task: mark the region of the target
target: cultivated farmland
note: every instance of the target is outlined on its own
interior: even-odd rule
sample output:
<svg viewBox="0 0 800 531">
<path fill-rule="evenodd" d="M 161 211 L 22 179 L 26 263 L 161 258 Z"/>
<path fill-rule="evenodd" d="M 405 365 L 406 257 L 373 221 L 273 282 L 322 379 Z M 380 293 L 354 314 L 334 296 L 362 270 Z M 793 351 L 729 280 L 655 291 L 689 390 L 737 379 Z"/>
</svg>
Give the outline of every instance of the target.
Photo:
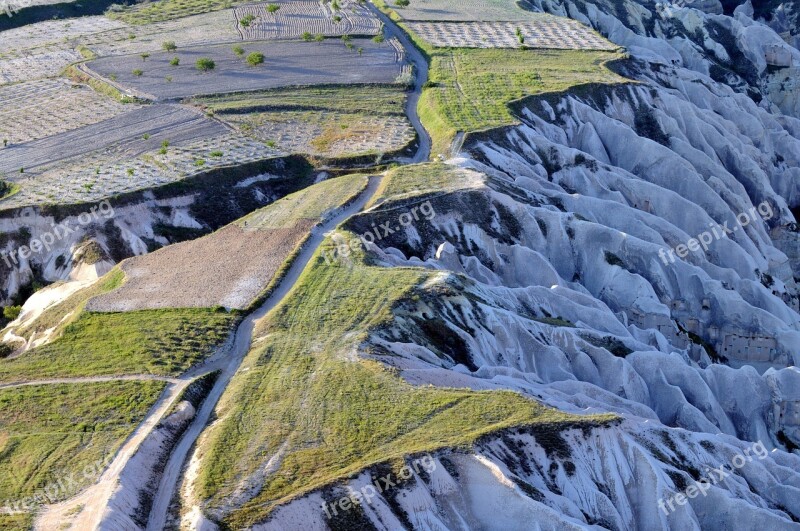
<svg viewBox="0 0 800 531">
<path fill-rule="evenodd" d="M 411 0 L 410 5 L 403 7 L 396 6 L 394 0 L 385 0 L 385 4 L 392 8 L 404 19 L 410 21 L 525 21 L 534 19 L 544 15 L 521 9 L 515 0 Z"/>
<path fill-rule="evenodd" d="M 193 241 L 176 244 L 141 257 L 134 257 L 124 262 L 121 267 L 126 276 L 126 282 L 116 290 L 96 297 L 88 303 L 87 308 L 92 311 L 115 312 L 163 308 L 223 306 L 240 309 L 246 308 L 265 290 L 288 257 L 306 237 L 309 230 L 329 213 L 358 194 L 368 183 L 364 176 L 349 176 L 323 182 L 286 197 L 215 233 Z"/>
<path fill-rule="evenodd" d="M 539 48 L 560 49 L 613 50 L 617 47 L 587 27 L 574 20 L 557 17 L 548 17 L 532 22 L 416 22 L 408 24 L 409 28 L 430 44 L 437 47 L 470 48 Z"/>
<path fill-rule="evenodd" d="M 28 179 L 23 175 L 9 175 L 20 188 L 18 193 L 0 202 L 0 208 L 5 209 L 38 204 L 77 203 L 96 201 L 118 194 L 157 187 L 184 179 L 211 169 L 237 165 L 278 156 L 283 154 L 258 141 L 233 133 L 228 133 L 213 137 L 204 137 L 180 145 L 147 152 L 135 157 L 122 157 L 119 152 L 120 147 L 94 153 L 68 161 Z"/>
<path fill-rule="evenodd" d="M 225 127 L 191 108 L 175 105 L 139 106 L 116 117 L 54 136 L 10 147 L 2 151 L 3 155 L 0 165 L 0 172 L 18 173 L 21 167 L 27 174 L 35 173 L 39 167 L 105 150 L 111 161 L 126 157 L 133 157 L 158 148 L 164 140 L 169 140 L 171 146 L 221 134 L 226 131 Z"/>
<path fill-rule="evenodd" d="M 213 111 L 217 117 L 237 127 L 243 132 L 288 152 L 331 158 L 372 154 L 378 155 L 401 151 L 414 141 L 416 133 L 404 114 L 405 88 L 397 85 L 370 85 L 370 86 L 312 87 L 285 89 L 217 97 L 199 98 L 195 102 Z"/>
<path fill-rule="evenodd" d="M 265 4 L 256 4 L 237 7 L 235 11 L 237 20 L 247 17 L 255 17 L 252 21 L 245 25 L 239 25 L 239 29 L 246 40 L 279 39 L 297 39 L 307 32 L 316 35 L 334 36 L 349 35 L 376 35 L 382 26 L 376 16 L 362 3 L 350 0 L 340 1 L 340 9 L 334 10 L 329 3 L 312 0 L 287 0 L 273 3 L 281 7 L 273 13 L 268 12 Z"/>
<path fill-rule="evenodd" d="M 109 119 L 131 110 L 136 107 L 123 105 L 112 99 L 100 95 L 86 85 L 71 83 L 62 79 L 46 79 L 15 84 L 0 87 L 0 141 L 7 140 L 10 145 L 43 138 Z"/>
<path fill-rule="evenodd" d="M 162 43 L 169 41 L 174 42 L 179 50 L 184 47 L 208 44 L 226 43 L 243 40 L 237 29 L 233 10 L 226 10 L 201 14 L 173 20 L 138 26 L 124 26 L 117 29 L 91 35 L 79 41 L 100 56 L 135 54 L 146 52 L 162 51 Z"/>
<path fill-rule="evenodd" d="M 340 40 L 329 40 L 319 43 L 304 43 L 280 41 L 262 42 L 245 42 L 240 45 L 247 53 L 256 52 L 264 53 L 266 60 L 262 65 L 251 66 L 227 45 L 208 46 L 179 49 L 177 53 L 171 52 L 154 53 L 145 61 L 137 55 L 102 58 L 88 63 L 88 67 L 103 76 L 117 76 L 118 82 L 159 99 L 181 98 L 195 95 L 242 91 L 298 85 L 331 84 L 392 83 L 403 71 L 404 56 L 395 46 L 374 43 L 371 39 L 353 38 L 349 48 Z M 214 70 L 202 72 L 194 67 L 199 58 L 211 58 L 215 64 Z M 179 56 L 180 66 L 170 65 L 171 58 Z"/>
</svg>

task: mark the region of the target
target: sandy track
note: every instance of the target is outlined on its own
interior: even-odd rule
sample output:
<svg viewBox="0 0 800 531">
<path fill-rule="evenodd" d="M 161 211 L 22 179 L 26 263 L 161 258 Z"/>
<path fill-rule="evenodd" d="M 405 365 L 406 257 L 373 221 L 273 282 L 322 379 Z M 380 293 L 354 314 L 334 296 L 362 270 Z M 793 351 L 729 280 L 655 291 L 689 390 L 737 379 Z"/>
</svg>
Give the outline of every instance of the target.
<svg viewBox="0 0 800 531">
<path fill-rule="evenodd" d="M 0 384 L 0 390 L 32 386 L 68 384 L 91 383 L 102 383 L 124 381 L 161 381 L 173 384 L 181 383 L 181 379 L 152 375 L 148 375 L 124 375 L 118 376 L 96 377 L 62 378 L 58 378 L 16 383 L 8 383 Z"/>
<path fill-rule="evenodd" d="M 122 445 L 110 465 L 104 472 L 96 483 L 76 496 L 64 502 L 49 506 L 35 520 L 35 530 L 56 531 L 63 529 L 64 522 L 68 522 L 76 509 L 82 506 L 83 510 L 72 520 L 72 529 L 84 531 L 94 529 L 100 521 L 110 498 L 116 488 L 120 473 L 142 443 L 168 411 L 187 386 L 192 382 L 188 378 L 175 383 L 170 383 L 148 413 L 146 419 Z"/>
</svg>

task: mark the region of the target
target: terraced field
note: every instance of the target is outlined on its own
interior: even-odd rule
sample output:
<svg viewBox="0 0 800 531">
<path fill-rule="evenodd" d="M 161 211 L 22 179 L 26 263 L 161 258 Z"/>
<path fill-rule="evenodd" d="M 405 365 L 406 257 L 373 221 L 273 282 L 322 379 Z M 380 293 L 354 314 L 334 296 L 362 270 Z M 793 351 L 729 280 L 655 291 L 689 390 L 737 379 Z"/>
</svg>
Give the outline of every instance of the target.
<svg viewBox="0 0 800 531">
<path fill-rule="evenodd" d="M 534 48 L 590 50 L 613 50 L 617 47 L 587 27 L 574 20 L 556 17 L 548 17 L 532 22 L 410 22 L 407 26 L 430 44 L 437 47 L 470 48 Z"/>
<path fill-rule="evenodd" d="M 117 29 L 84 37 L 78 41 L 100 56 L 135 54 L 146 52 L 161 51 L 163 43 L 169 41 L 174 42 L 178 49 L 189 46 L 242 41 L 242 36 L 236 28 L 236 21 L 232 8 L 220 11 L 200 14 L 152 24 L 130 26 L 124 25 Z"/>
<path fill-rule="evenodd" d="M 273 3 L 281 7 L 273 13 L 268 12 L 264 3 L 240 6 L 235 9 L 236 19 L 240 20 L 244 17 L 256 17 L 246 27 L 240 24 L 239 29 L 246 40 L 277 39 L 298 39 L 306 32 L 316 35 L 332 36 L 351 35 L 376 35 L 382 26 L 376 16 L 362 3 L 351 0 L 339 2 L 340 8 L 335 10 L 327 3 L 311 0 L 282 0 Z"/>
<path fill-rule="evenodd" d="M 175 105 L 138 106 L 125 113 L 104 121 L 40 140 L 12 146 L 2 151 L 3 156 L 0 160 L 0 173 L 14 174 L 20 179 L 43 170 L 45 166 L 53 166 L 59 162 L 101 151 L 108 155 L 108 164 L 121 158 L 134 157 L 149 151 L 155 151 L 166 139 L 173 146 L 189 143 L 198 139 L 211 137 L 225 133 L 227 129 L 221 124 L 207 118 L 201 113 L 191 108 Z M 24 168 L 24 175 L 18 171 Z"/>
<path fill-rule="evenodd" d="M 241 164 L 283 155 L 281 152 L 262 143 L 234 133 L 226 133 L 213 137 L 203 137 L 178 145 L 147 152 L 135 157 L 120 155 L 121 146 L 75 158 L 33 177 L 20 179 L 18 174 L 13 175 L 21 190 L 15 195 L 0 201 L 0 210 L 39 204 L 94 202 L 119 194 L 157 187 L 184 179 L 211 169 Z"/>
<path fill-rule="evenodd" d="M 21 83 L 0 87 L 0 141 L 7 140 L 9 144 L 18 144 L 51 136 L 84 126 L 97 123 L 117 116 L 125 112 L 133 110 L 136 106 L 125 106 L 114 100 L 100 95 L 86 85 L 72 83 L 63 79 L 48 79 Z"/>
<path fill-rule="evenodd" d="M 285 89 L 219 97 L 198 98 L 195 103 L 214 112 L 217 117 L 237 127 L 241 132 L 270 143 L 287 152 L 308 154 L 316 157 L 337 158 L 370 154 L 378 155 L 399 152 L 414 141 L 416 133 L 403 112 L 407 95 L 403 86 L 389 85 L 385 86 L 312 87 Z"/>
<path fill-rule="evenodd" d="M 395 9 L 402 18 L 409 21 L 526 21 L 534 19 L 543 15 L 521 9 L 514 0 L 412 0 L 408 6 L 402 7 L 397 6 L 393 0 L 386 0 L 385 4 Z"/>
<path fill-rule="evenodd" d="M 124 27 L 122 23 L 102 17 L 87 17 L 66 21 L 48 21 L 2 32 L 3 49 L 0 53 L 0 85 L 4 84 L 56 76 L 69 64 L 79 60 L 83 57 L 75 48 L 83 36 Z"/>
<path fill-rule="evenodd" d="M 180 49 L 176 52 L 155 52 L 145 61 L 137 55 L 102 58 L 88 63 L 88 67 L 105 77 L 115 76 L 119 83 L 160 99 L 172 99 L 199 95 L 254 90 L 287 86 L 329 84 L 391 83 L 402 73 L 404 56 L 397 48 L 386 43 L 378 44 L 369 39 L 353 38 L 349 48 L 340 40 L 326 40 L 320 43 L 304 43 L 281 41 L 242 42 L 241 46 L 247 54 L 254 52 L 264 53 L 265 59 L 263 65 L 251 66 L 228 45 L 205 46 Z M 194 66 L 199 58 L 211 58 L 216 66 L 212 71 L 200 72 Z M 171 60 L 177 56 L 180 62 L 178 66 L 170 65 Z"/>
<path fill-rule="evenodd" d="M 367 177 L 355 175 L 322 182 L 304 190 L 288 196 L 221 230 L 197 240 L 173 245 L 142 257 L 135 257 L 124 262 L 121 267 L 126 276 L 126 281 L 120 288 L 92 299 L 86 307 L 92 311 L 117 312 L 159 308 L 208 307 L 222 306 L 230 308 L 245 309 L 267 288 L 286 260 L 308 235 L 310 229 L 325 218 L 330 212 L 359 194 L 367 184 Z"/>
</svg>

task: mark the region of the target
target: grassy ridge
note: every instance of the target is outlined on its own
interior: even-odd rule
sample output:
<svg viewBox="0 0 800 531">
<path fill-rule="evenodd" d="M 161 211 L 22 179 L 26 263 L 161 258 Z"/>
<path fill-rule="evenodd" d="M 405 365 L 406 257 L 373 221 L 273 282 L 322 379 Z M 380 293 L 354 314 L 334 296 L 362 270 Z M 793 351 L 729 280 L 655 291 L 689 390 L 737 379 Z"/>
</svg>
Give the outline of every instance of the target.
<svg viewBox="0 0 800 531">
<path fill-rule="evenodd" d="M 585 50 L 445 48 L 433 47 L 402 22 L 402 10 L 394 10 L 386 0 L 374 0 L 375 4 L 404 30 L 429 62 L 429 84 L 423 91 L 418 107 L 419 117 L 433 139 L 432 155 L 447 154 L 455 133 L 479 131 L 519 123 L 510 111 L 508 104 L 525 97 L 550 92 L 563 91 L 576 85 L 590 83 L 619 83 L 628 81 L 609 70 L 605 65 L 609 61 L 622 58 L 620 53 Z"/>
<path fill-rule="evenodd" d="M 469 447 L 477 438 L 502 428 L 544 422 L 574 421 L 579 418 L 549 409 L 514 392 L 477 392 L 469 390 L 412 387 L 381 364 L 356 357 L 358 348 L 372 349 L 366 341 L 371 330 L 391 324 L 393 306 L 413 293 L 432 273 L 419 269 L 370 267 L 358 252 L 350 265 L 325 265 L 319 253 L 305 272 L 290 297 L 261 323 L 255 334 L 263 340 L 255 344 L 223 398 L 219 413 L 221 420 L 210 429 L 205 448 L 200 449 L 204 459 L 198 484 L 200 496 L 219 506 L 238 484 L 261 468 L 268 459 L 282 449 L 284 456 L 276 472 L 270 475 L 256 498 L 226 518 L 225 524 L 240 529 L 264 519 L 276 505 L 371 466 L 412 454 L 448 447 Z M 333 244 L 329 239 L 320 252 L 329 250 Z"/>
<path fill-rule="evenodd" d="M 359 195 L 366 187 L 368 180 L 367 175 L 353 174 L 332 179 L 326 180 L 289 195 L 237 221 L 237 225 L 251 229 L 273 229 L 293 227 L 298 221 L 305 220 L 321 221 L 325 214 L 347 203 Z"/>
<path fill-rule="evenodd" d="M 606 62 L 622 57 L 618 53 L 593 51 L 554 50 L 464 49 L 431 49 L 430 87 L 423 92 L 419 105 L 420 117 L 434 139 L 434 153 L 445 153 L 457 131 L 472 132 L 519 123 L 509 110 L 508 103 L 524 97 L 549 92 L 563 91 L 573 86 L 590 82 L 605 83 L 618 83 L 627 81 L 605 67 Z"/>
<path fill-rule="evenodd" d="M 0 390 L 0 472 L 0 503 L 20 501 L 24 498 L 41 493 L 41 489 L 49 488 L 47 494 L 55 499 L 64 499 L 96 479 L 96 474 L 83 475 L 83 467 L 92 466 L 94 471 L 103 470 L 105 462 L 139 423 L 164 389 L 164 382 L 127 381 L 122 382 L 35 386 Z M 51 487 L 72 472 L 76 483 L 62 481 L 63 488 Z"/>
<path fill-rule="evenodd" d="M 140 311 L 121 313 L 102 313 L 84 312 L 72 323 L 65 327 L 62 336 L 51 343 L 34 349 L 15 359 L 0 361 L 0 382 L 12 382 L 60 377 L 73 377 L 133 374 L 178 375 L 207 357 L 215 348 L 226 340 L 238 319 L 237 315 L 211 309 L 171 309 Z"/>
</svg>

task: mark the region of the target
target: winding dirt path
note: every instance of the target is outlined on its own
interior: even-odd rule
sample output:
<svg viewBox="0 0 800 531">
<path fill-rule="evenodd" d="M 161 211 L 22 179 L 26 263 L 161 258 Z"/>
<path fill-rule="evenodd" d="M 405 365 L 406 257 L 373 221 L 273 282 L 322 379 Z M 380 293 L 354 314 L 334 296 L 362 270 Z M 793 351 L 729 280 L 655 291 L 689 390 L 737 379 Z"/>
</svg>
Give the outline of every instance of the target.
<svg viewBox="0 0 800 531">
<path fill-rule="evenodd" d="M 234 343 L 229 354 L 229 359 L 212 390 L 172 453 L 164 470 L 152 507 L 147 527 L 148 531 L 161 531 L 165 528 L 170 502 L 177 487 L 183 465 L 196 441 L 206 427 L 214 409 L 251 346 L 253 330 L 256 322 L 265 316 L 286 298 L 324 239 L 325 235 L 351 216 L 361 211 L 374 195 L 384 176 L 373 176 L 357 200 L 328 221 L 312 230 L 311 235 L 301 252 L 293 262 L 288 272 L 264 304 L 244 320 L 237 330 Z"/>
<path fill-rule="evenodd" d="M 265 303 L 257 310 L 244 319 L 237 329 L 232 345 L 224 357 L 202 368 L 204 372 L 218 369 L 222 371 L 213 388 L 171 454 L 165 466 L 153 503 L 147 527 L 148 531 L 162 531 L 166 523 L 170 503 L 176 490 L 183 466 L 197 440 L 205 429 L 218 402 L 250 348 L 255 322 L 264 317 L 289 294 L 328 232 L 365 207 L 373 197 L 384 176 L 372 176 L 359 198 L 332 218 L 313 229 L 301 253 L 296 257 L 289 270 Z M 184 390 L 198 373 L 192 370 L 192 375 L 186 374 L 177 379 L 161 378 L 169 384 L 143 422 L 125 442 L 108 468 L 97 483 L 73 498 L 59 504 L 49 506 L 36 518 L 35 529 L 45 531 L 61 529 L 65 522 L 72 520 L 72 529 L 87 531 L 97 529 L 101 522 L 109 501 L 118 483 L 120 475 L 128 462 Z M 415 85 L 407 100 L 406 106 L 407 116 L 417 132 L 419 145 L 416 155 L 401 162 L 412 164 L 429 161 L 432 145 L 431 138 L 421 122 L 417 109 L 424 84 L 428 81 L 428 63 L 406 34 L 372 4 L 367 4 L 383 22 L 387 35 L 398 39 L 403 45 L 411 62 L 415 67 Z M 129 377 L 50 380 L 20 385 L 36 385 L 40 383 L 58 383 L 119 380 L 124 379 L 160 379 L 131 376 Z M 73 519 L 76 509 L 83 507 Z"/>
</svg>

